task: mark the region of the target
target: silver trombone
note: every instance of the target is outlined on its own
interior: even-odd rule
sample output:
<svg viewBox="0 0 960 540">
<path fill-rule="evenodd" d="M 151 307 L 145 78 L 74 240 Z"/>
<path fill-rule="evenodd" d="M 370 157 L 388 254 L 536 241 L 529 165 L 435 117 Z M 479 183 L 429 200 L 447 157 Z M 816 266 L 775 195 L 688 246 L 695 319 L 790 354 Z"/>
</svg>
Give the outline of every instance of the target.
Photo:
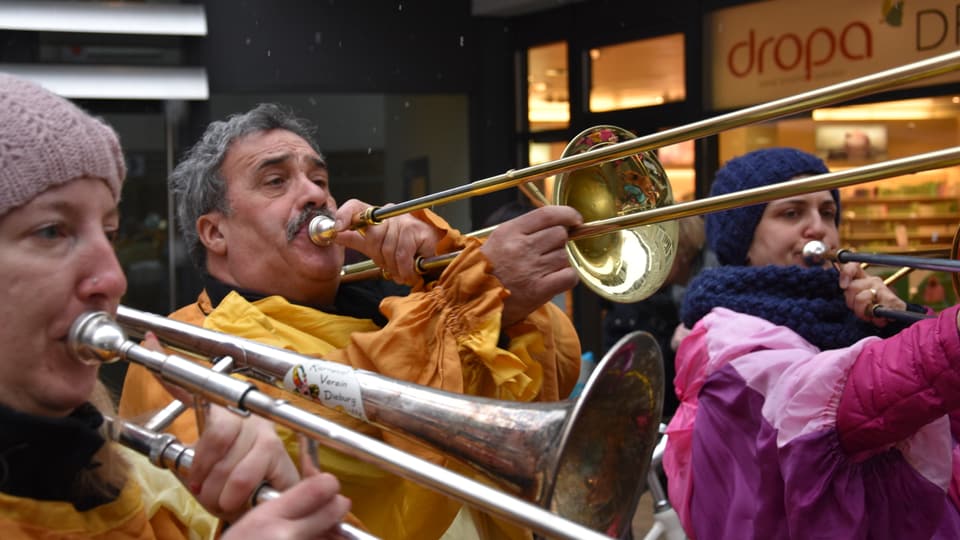
<svg viewBox="0 0 960 540">
<path fill-rule="evenodd" d="M 362 390 L 361 403 L 366 415 L 382 418 L 397 417 L 413 406 L 425 424 L 424 430 L 451 440 L 450 429 L 481 442 L 502 430 L 508 439 L 515 439 L 554 435 L 547 447 L 536 449 L 528 445 L 504 456 L 497 453 L 507 446 L 500 441 L 482 451 L 491 453 L 486 457 L 503 466 L 513 459 L 531 465 L 546 454 L 550 465 L 530 479 L 512 478 L 539 485 L 542 495 L 538 506 L 391 447 L 259 391 L 254 384 L 219 373 L 184 358 L 151 351 L 128 339 L 120 326 L 104 312 L 80 315 L 71 328 L 69 342 L 75 356 L 106 361 L 119 357 L 146 367 L 166 380 L 221 405 L 257 414 L 321 442 L 336 450 L 529 529 L 548 538 L 575 539 L 609 539 L 597 529 L 618 537 L 628 528 L 642 491 L 662 406 L 662 365 L 659 349 L 650 334 L 636 333 L 626 336 L 603 359 L 577 402 L 522 404 L 452 394 L 399 381 L 325 361 L 314 360 L 275 348 L 289 357 L 268 359 L 275 369 L 285 369 L 291 378 L 298 368 L 338 380 L 335 388 L 342 393 Z M 464 425 L 444 413 L 449 411 L 466 411 L 491 424 L 465 419 Z M 180 323 L 176 324 L 212 334 L 237 346 L 238 338 Z M 238 349 L 231 356 L 238 360 L 248 360 L 248 349 Z M 599 519 L 603 527 L 589 528 L 576 521 L 591 523 Z M 561 509 L 568 509 L 576 517 L 566 518 Z M 247 341 L 253 349 L 266 346 Z M 163 340 L 159 327 L 150 327 Z M 165 318 L 147 314 L 151 318 L 172 322 Z M 132 310 L 123 309 L 128 318 Z"/>
</svg>

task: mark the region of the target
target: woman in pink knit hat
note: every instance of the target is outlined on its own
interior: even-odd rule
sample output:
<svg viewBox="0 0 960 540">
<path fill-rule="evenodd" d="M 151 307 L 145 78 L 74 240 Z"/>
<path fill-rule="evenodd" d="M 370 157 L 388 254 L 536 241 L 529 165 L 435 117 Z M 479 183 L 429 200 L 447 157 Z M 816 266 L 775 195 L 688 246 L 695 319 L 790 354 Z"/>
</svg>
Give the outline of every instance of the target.
<svg viewBox="0 0 960 540">
<path fill-rule="evenodd" d="M 337 479 L 328 474 L 315 474 L 302 481 L 268 421 L 254 418 L 243 420 L 215 406 L 209 428 L 198 444 L 190 484 L 194 497 L 169 473 L 155 469 L 145 458 L 104 439 L 102 411 L 112 405 L 97 377 L 97 367 L 79 361 L 68 351 L 67 334 L 76 316 L 93 309 L 114 313 L 127 285 L 110 243 L 119 223 L 117 206 L 125 173 L 121 150 L 114 130 L 67 101 L 24 79 L 0 73 L 0 344 L 0 513 L 0 538 L 204 538 L 219 535 L 223 526 L 204 507 L 230 523 L 223 537 L 323 538 L 334 534 L 350 503 L 338 493 Z M 288 492 L 278 499 L 243 513 L 247 498 L 262 480 Z"/>
</svg>

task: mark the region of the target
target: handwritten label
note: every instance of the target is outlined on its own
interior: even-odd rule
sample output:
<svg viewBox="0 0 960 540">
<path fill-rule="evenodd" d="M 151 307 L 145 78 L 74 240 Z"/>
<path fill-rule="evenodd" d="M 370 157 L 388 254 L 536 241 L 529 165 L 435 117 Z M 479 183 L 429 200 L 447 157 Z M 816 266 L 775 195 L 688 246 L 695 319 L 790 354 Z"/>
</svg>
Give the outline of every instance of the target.
<svg viewBox="0 0 960 540">
<path fill-rule="evenodd" d="M 367 421 L 364 411 L 360 386 L 351 367 L 327 361 L 306 361 L 295 366 L 287 372 L 284 378 L 284 385 L 287 389 L 308 397 L 323 404 L 325 406 L 343 412 L 361 420 Z"/>
</svg>

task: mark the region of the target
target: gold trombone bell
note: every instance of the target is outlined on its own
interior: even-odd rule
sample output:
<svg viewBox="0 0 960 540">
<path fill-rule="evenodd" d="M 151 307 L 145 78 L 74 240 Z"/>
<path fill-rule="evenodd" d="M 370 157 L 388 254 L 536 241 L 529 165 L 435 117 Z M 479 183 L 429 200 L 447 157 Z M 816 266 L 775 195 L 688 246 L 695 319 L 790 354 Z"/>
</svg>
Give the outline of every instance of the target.
<svg viewBox="0 0 960 540">
<path fill-rule="evenodd" d="M 566 246 L 569 259 L 584 284 L 601 296 L 615 302 L 637 302 L 654 294 L 666 280 L 675 258 L 679 226 L 675 220 L 648 225 L 625 228 L 606 234 L 568 242 Z M 586 223 L 672 205 L 674 201 L 671 187 L 661 164 L 652 152 L 640 153 L 562 174 L 558 176 L 553 204 L 570 206 L 578 210 Z M 591 151 L 634 138 L 633 134 L 617 126 L 603 125 L 590 128 L 577 135 L 564 150 L 562 157 Z"/>
</svg>

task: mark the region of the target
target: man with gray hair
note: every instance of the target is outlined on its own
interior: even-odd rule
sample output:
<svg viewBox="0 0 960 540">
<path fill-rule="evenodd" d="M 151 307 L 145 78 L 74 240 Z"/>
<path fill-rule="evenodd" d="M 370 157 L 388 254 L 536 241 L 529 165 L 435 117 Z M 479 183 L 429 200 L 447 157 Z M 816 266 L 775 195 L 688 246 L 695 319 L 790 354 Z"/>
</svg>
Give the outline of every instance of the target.
<svg viewBox="0 0 960 540">
<path fill-rule="evenodd" d="M 177 195 L 179 221 L 192 256 L 205 275 L 205 290 L 197 301 L 170 315 L 174 318 L 396 378 L 449 391 L 498 399 L 551 401 L 567 397 L 578 377 L 580 356 L 579 340 L 566 314 L 549 302 L 555 295 L 576 285 L 578 277 L 567 261 L 565 249 L 569 228 L 583 223 L 579 214 L 570 207 L 556 206 L 538 209 L 501 225 L 486 241 L 463 236 L 432 212 L 423 210 L 392 218 L 361 233 L 347 229 L 352 217 L 370 205 L 353 199 L 338 207 L 331 193 L 327 165 L 311 135 L 310 126 L 277 105 L 265 104 L 211 125 L 170 176 L 170 189 Z M 340 479 L 343 493 L 353 500 L 353 514 L 376 535 L 393 538 L 439 538 L 457 516 L 461 505 L 431 491 L 325 448 L 320 450 L 322 464 Z M 340 283 L 345 247 L 360 251 L 399 282 L 413 287 L 409 295 L 386 296 L 373 285 Z M 129 370 L 121 402 L 122 413 L 136 415 L 164 406 L 171 398 L 144 370 Z M 304 401 L 304 408 L 435 462 L 448 465 L 447 457 L 410 441 L 363 424 L 346 415 Z M 311 218 L 322 213 L 335 218 L 338 232 L 333 246 L 319 247 L 310 242 L 306 229 Z M 415 258 L 461 251 L 435 282 L 427 284 L 414 270 Z M 477 514 L 469 517 L 487 538 L 530 536 L 526 532 Z M 186 441 L 196 438 L 196 422 L 192 415 L 178 419 L 171 431 Z"/>
</svg>

